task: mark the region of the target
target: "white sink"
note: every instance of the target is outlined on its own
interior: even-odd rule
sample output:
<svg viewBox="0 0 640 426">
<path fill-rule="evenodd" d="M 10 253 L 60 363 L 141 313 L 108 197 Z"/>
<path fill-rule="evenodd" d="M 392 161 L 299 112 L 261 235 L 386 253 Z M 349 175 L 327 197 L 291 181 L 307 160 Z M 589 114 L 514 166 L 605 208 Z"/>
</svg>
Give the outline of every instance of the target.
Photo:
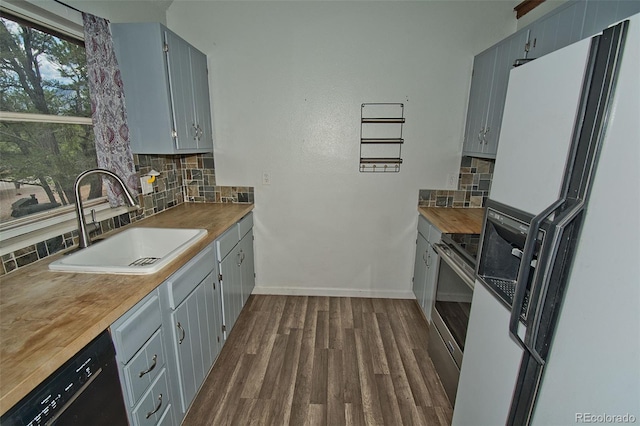
<svg viewBox="0 0 640 426">
<path fill-rule="evenodd" d="M 57 271 L 70 272 L 79 272 L 105 274 L 133 274 L 137 275 L 150 274 L 157 272 L 194 244 L 207 235 L 207 229 L 142 228 L 138 227 L 129 229 L 91 245 L 70 255 L 65 256 L 49 265 L 49 269 Z"/>
</svg>

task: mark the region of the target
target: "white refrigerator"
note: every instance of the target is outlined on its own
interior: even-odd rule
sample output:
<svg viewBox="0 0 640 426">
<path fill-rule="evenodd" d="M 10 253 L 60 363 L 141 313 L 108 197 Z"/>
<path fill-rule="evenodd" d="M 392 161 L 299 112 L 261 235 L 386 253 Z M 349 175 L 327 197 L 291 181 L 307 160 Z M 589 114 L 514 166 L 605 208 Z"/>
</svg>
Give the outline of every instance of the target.
<svg viewBox="0 0 640 426">
<path fill-rule="evenodd" d="M 452 425 L 499 425 L 510 424 L 565 425 L 585 423 L 640 423 L 640 14 L 615 28 L 532 61 L 511 71 L 489 205 L 485 225 Z M 501 251 L 491 251 L 491 233 L 507 247 L 509 265 L 517 264 L 516 270 L 501 269 Z M 513 295 L 488 283 L 495 281 L 512 285 Z"/>
</svg>

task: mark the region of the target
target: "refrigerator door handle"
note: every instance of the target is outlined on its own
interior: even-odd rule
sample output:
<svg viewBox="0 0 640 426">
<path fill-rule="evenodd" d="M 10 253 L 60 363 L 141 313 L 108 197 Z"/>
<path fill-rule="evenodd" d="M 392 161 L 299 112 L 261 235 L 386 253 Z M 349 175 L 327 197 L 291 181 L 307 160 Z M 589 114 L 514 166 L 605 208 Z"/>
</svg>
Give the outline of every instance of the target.
<svg viewBox="0 0 640 426">
<path fill-rule="evenodd" d="M 569 226 L 584 209 L 585 201 L 581 200 L 575 204 L 554 219 L 554 232 L 549 250 L 544 256 L 541 267 L 543 272 L 539 283 L 533 283 L 532 288 L 532 293 L 534 293 L 533 286 L 540 285 L 539 296 L 535 302 L 537 306 L 535 307 L 533 320 L 528 327 L 525 338 L 525 345 L 533 357 L 542 362 L 545 358 L 537 349 L 537 340 L 542 319 L 543 310 L 542 308 L 544 304 L 552 274 L 554 270 L 558 254 L 559 247 L 565 231 Z"/>
<path fill-rule="evenodd" d="M 528 350 L 525 343 L 518 334 L 518 325 L 523 306 L 527 288 L 527 283 L 535 250 L 535 245 L 540 227 L 541 223 L 551 214 L 564 204 L 565 199 L 561 198 L 552 204 L 531 220 L 528 233 L 525 242 L 515 286 L 515 292 L 511 308 L 509 327 L 509 333 L 513 338 L 523 349 Z"/>
</svg>

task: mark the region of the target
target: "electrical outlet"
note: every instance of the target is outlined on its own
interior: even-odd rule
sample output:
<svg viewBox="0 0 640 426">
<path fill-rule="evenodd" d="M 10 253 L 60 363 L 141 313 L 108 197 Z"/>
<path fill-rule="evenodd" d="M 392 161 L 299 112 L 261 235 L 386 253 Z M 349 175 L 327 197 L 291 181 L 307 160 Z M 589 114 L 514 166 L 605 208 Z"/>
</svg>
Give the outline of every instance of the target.
<svg viewBox="0 0 640 426">
<path fill-rule="evenodd" d="M 140 178 L 141 186 L 141 191 L 144 196 L 153 192 L 153 184 L 148 182 L 148 176 L 144 176 Z"/>
<path fill-rule="evenodd" d="M 457 189 L 458 174 L 451 173 L 447 175 L 447 185 L 448 189 Z"/>
<path fill-rule="evenodd" d="M 270 185 L 271 183 L 271 173 L 268 171 L 263 171 L 262 176 L 262 184 L 265 185 Z"/>
</svg>

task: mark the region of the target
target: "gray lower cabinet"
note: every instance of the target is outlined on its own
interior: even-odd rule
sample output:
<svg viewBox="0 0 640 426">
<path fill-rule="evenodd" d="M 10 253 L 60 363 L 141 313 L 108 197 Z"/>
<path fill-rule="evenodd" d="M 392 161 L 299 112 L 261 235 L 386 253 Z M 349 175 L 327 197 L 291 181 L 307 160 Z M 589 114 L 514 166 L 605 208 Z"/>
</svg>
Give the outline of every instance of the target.
<svg viewBox="0 0 640 426">
<path fill-rule="evenodd" d="M 252 212 L 231 227 L 214 242 L 206 247 L 110 326 L 110 330 L 116 349 L 116 357 L 130 424 L 134 426 L 160 425 L 164 426 L 180 424 L 221 350 L 225 340 L 224 325 L 230 330 L 252 291 L 255 283 L 253 245 L 253 217 Z"/>
<path fill-rule="evenodd" d="M 171 314 L 173 349 L 176 355 L 176 362 L 180 385 L 180 401 L 182 410 L 185 414 L 200 386 L 206 377 L 218 353 L 218 345 L 215 327 L 218 322 L 215 317 L 216 311 L 214 307 L 215 301 L 213 297 L 214 276 L 211 272 Z"/>
<path fill-rule="evenodd" d="M 255 286 L 255 272 L 254 261 L 253 238 L 253 231 L 251 228 L 248 233 L 243 236 L 239 243 L 240 259 L 241 290 L 242 306 L 245 305 Z"/>
<path fill-rule="evenodd" d="M 131 148 L 134 153 L 145 154 L 177 154 L 213 152 L 213 141 L 206 55 L 159 23 L 113 23 L 111 27 L 116 54 L 119 64 L 124 88 Z"/>
<path fill-rule="evenodd" d="M 429 263 L 428 254 L 428 243 L 425 237 L 420 233 L 418 233 L 416 243 L 416 253 L 415 257 L 413 281 L 412 289 L 418 303 L 423 311 L 425 311 L 424 307 L 426 284 L 426 275 Z"/>
<path fill-rule="evenodd" d="M 414 266 L 413 289 L 416 299 L 428 321 L 431 322 L 431 314 L 434 302 L 437 275 L 438 261 L 438 256 L 433 247 L 434 244 L 440 241 L 441 231 L 422 216 L 419 216 L 418 223 L 418 231 L 415 262 Z"/>
<path fill-rule="evenodd" d="M 225 334 L 225 338 L 230 333 L 241 310 L 242 304 L 242 295 L 240 265 L 240 253 L 237 247 L 238 241 L 238 233 L 236 228 L 227 231 L 218 241 L 219 274 L 218 278 L 222 289 L 223 311 L 223 319 Z M 233 244 L 230 248 L 225 246 Z"/>
<path fill-rule="evenodd" d="M 212 244 L 204 249 L 166 280 L 160 293 L 163 310 L 163 319 L 167 333 L 167 344 L 172 376 L 171 385 L 178 401 L 176 415 L 179 421 L 183 417 L 212 366 L 222 346 L 222 318 L 220 314 L 220 294 L 216 280 L 214 245 Z"/>
<path fill-rule="evenodd" d="M 236 320 L 254 288 L 255 282 L 253 239 L 253 215 L 250 213 L 239 221 L 236 226 L 229 229 L 215 241 L 216 246 L 218 263 L 218 277 L 222 291 L 223 309 L 223 319 L 226 338 L 235 324 Z"/>
<path fill-rule="evenodd" d="M 120 318 L 113 323 L 110 329 L 116 350 L 117 364 L 130 424 L 134 426 L 166 424 L 175 424 L 172 392 L 169 387 L 167 359 L 164 338 L 165 330 L 163 326 L 159 294 L 160 290 L 156 289 L 148 295 Z"/>
</svg>

